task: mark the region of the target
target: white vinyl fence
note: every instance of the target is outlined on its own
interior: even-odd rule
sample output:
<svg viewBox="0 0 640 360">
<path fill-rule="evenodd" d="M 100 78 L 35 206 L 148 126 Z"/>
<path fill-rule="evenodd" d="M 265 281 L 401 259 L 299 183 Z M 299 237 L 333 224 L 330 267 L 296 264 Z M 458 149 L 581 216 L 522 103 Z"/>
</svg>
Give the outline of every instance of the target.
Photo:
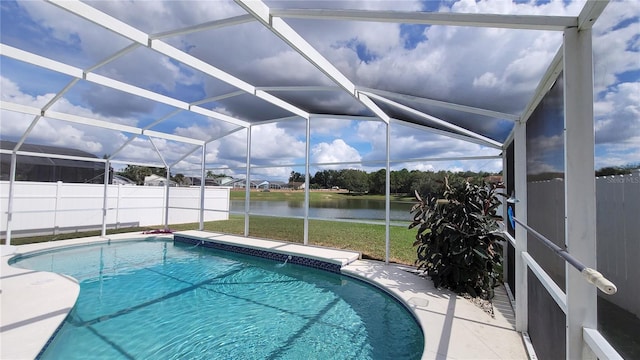
<svg viewBox="0 0 640 360">
<path fill-rule="evenodd" d="M 618 293 L 606 299 L 640 317 L 640 267 L 638 263 L 640 252 L 640 171 L 636 171 L 631 175 L 600 177 L 596 179 L 597 201 L 597 264 L 599 270 L 618 286 Z"/>
<path fill-rule="evenodd" d="M 640 266 L 638 266 L 638 258 L 640 251 L 640 171 L 636 170 L 630 175 L 605 176 L 596 178 L 597 234 L 597 269 L 617 286 L 618 292 L 612 296 L 607 296 L 606 300 L 615 304 L 640 317 L 640 281 Z M 552 218 L 563 217 L 563 204 L 558 202 L 554 209 L 546 209 L 539 214 L 532 214 L 529 209 L 529 217 L 540 217 L 542 223 L 551 224 L 546 228 L 537 230 L 545 234 L 563 239 L 562 229 L 553 228 L 556 223 Z M 556 181 L 547 181 L 528 184 L 536 189 L 536 194 L 545 194 L 553 199 L 562 199 L 561 195 L 564 184 L 561 178 Z M 529 201 L 535 205 L 537 199 L 529 197 Z"/>
<path fill-rule="evenodd" d="M 104 184 L 89 184 L 30 182 L 15 182 L 14 184 L 13 214 L 11 226 L 12 234 L 17 236 L 26 235 L 48 234 L 102 228 Z M 107 185 L 107 213 L 106 222 L 108 228 L 115 228 L 139 226 L 159 226 L 165 223 L 165 187 L 159 187 L 124 185 Z M 170 187 L 169 192 L 169 224 L 194 223 L 199 222 L 200 194 L 200 187 Z M 229 187 L 209 187 L 205 189 L 204 210 L 204 221 L 227 220 L 229 208 Z M 9 187 L 9 181 L 0 181 L 0 204 L 1 208 L 0 227 L 0 236 L 6 236 Z"/>
</svg>

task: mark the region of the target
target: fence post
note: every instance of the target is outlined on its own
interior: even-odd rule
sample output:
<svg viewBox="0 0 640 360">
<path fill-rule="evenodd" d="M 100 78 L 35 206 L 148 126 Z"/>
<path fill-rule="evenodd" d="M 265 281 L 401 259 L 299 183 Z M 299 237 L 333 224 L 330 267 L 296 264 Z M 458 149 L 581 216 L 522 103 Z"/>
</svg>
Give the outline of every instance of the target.
<svg viewBox="0 0 640 360">
<path fill-rule="evenodd" d="M 57 235 L 58 234 L 58 230 L 57 217 L 59 207 L 61 200 L 61 195 L 62 191 L 63 183 L 62 181 L 58 181 L 56 184 L 56 200 L 54 206 L 54 212 L 53 231 L 53 235 Z"/>
<path fill-rule="evenodd" d="M 6 245 L 11 245 L 12 220 L 13 214 L 13 207 L 15 192 L 15 181 L 17 161 L 17 153 L 13 150 L 11 159 L 10 176 L 9 190 L 8 199 L 7 218 L 6 231 Z"/>
<path fill-rule="evenodd" d="M 117 184 L 116 204 L 115 212 L 116 210 L 115 217 L 115 228 L 118 229 L 119 229 L 119 212 L 121 200 L 121 190 L 122 184 Z"/>
</svg>

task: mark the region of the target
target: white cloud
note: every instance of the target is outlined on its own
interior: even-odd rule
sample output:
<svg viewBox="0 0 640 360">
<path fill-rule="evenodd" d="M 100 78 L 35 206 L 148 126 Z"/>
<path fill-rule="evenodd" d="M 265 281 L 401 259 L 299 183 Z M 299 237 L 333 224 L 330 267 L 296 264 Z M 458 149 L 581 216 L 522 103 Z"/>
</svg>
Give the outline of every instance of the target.
<svg viewBox="0 0 640 360">
<path fill-rule="evenodd" d="M 596 123 L 596 143 L 606 143 L 627 142 L 632 138 L 640 136 L 640 82 L 634 83 L 622 83 L 614 87 L 605 95 L 603 99 L 596 102 L 594 108 Z"/>
<path fill-rule="evenodd" d="M 488 72 L 487 72 L 478 77 L 479 78 L 474 78 L 473 82 L 473 86 L 476 87 L 491 88 L 495 87 L 498 83 L 498 80 L 494 73 Z"/>
<path fill-rule="evenodd" d="M 361 161 L 361 156 L 357 150 L 346 143 L 341 139 L 336 139 L 329 143 L 324 142 L 314 146 L 311 150 L 311 161 L 315 163 L 326 163 L 349 162 L 356 162 Z M 336 168 L 346 168 L 342 165 L 335 166 L 322 166 L 321 168 L 325 168 L 329 169 Z"/>
</svg>

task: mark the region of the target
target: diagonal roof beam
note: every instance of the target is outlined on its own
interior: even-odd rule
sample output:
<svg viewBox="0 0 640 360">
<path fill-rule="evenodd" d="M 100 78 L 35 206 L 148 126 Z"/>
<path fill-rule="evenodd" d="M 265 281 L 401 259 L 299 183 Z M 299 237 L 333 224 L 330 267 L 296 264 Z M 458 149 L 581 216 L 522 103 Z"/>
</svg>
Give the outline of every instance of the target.
<svg viewBox="0 0 640 360">
<path fill-rule="evenodd" d="M 157 120 L 143 128 L 142 129 L 143 131 L 149 129 L 173 116 L 174 116 L 184 110 L 181 109 L 177 109 L 173 111 Z M 114 152 L 110 154 L 109 159 L 111 159 L 137 138 L 142 134 L 136 134 L 132 136 Z"/>
<path fill-rule="evenodd" d="M 141 134 L 142 130 L 136 127 L 109 122 L 76 115 L 68 114 L 49 110 L 45 111 L 38 108 L 4 101 L 0 101 L 0 109 L 45 117 L 58 120 L 102 128 L 136 134 Z"/>
<path fill-rule="evenodd" d="M 442 136 L 466 142 L 473 143 L 483 146 L 487 146 L 498 149 L 502 149 L 496 146 L 489 145 L 485 142 L 475 138 L 452 132 L 442 130 L 419 124 L 417 124 L 403 120 L 392 118 L 392 123 L 396 123 L 403 126 L 413 128 L 417 130 L 431 133 Z"/>
<path fill-rule="evenodd" d="M 360 91 L 372 93 L 390 98 L 397 98 L 436 106 L 450 109 L 458 111 L 476 114 L 494 118 L 516 121 L 521 118 L 517 115 L 505 113 L 479 108 L 441 101 L 420 97 L 382 90 L 357 87 Z"/>
<path fill-rule="evenodd" d="M 256 87 L 257 90 L 272 91 L 292 92 L 307 91 L 343 91 L 339 88 L 334 86 L 263 86 L 261 87 Z"/>
<path fill-rule="evenodd" d="M 502 144 L 494 140 L 481 135 L 459 126 L 455 125 L 433 116 L 419 111 L 386 98 L 372 93 L 367 93 L 367 95 L 373 98 L 386 103 L 392 106 L 411 113 L 454 131 L 479 140 L 485 143 L 485 145 L 497 148 L 502 148 Z"/>
<path fill-rule="evenodd" d="M 346 10 L 324 9 L 270 9 L 270 16 L 303 19 L 336 20 L 382 22 L 405 24 L 441 25 L 519 29 L 545 30 L 562 31 L 566 28 L 578 26 L 578 18 L 569 16 L 514 15 L 496 14 L 454 13 L 430 12 L 373 11 L 369 10 Z"/>
<path fill-rule="evenodd" d="M 149 130 L 144 130 L 136 127 L 125 125 L 110 122 L 71 114 L 53 111 L 49 110 L 45 111 L 38 108 L 4 101 L 0 101 L 0 109 L 34 115 L 63 121 L 123 132 L 134 134 L 151 136 L 184 143 L 188 143 L 198 145 L 202 145 L 205 141 L 198 140 L 176 135 Z"/>
<path fill-rule="evenodd" d="M 81 69 L 50 59 L 9 46 L 10 45 L 0 44 L 0 54 L 18 60 L 81 79 L 131 94 L 169 105 L 181 109 L 199 113 L 206 112 L 206 116 L 208 116 L 237 125 L 248 127 L 248 122 L 237 119 L 227 115 L 191 105 L 183 101 L 128 84 L 111 78 L 93 73 L 86 73 Z"/>
<path fill-rule="evenodd" d="M 238 131 L 245 129 L 244 127 L 239 127 L 234 129 L 233 129 L 219 135 L 210 137 L 210 138 L 204 141 L 204 145 L 232 134 Z M 201 146 L 196 146 L 190 150 L 184 155 L 169 165 L 172 168 L 179 163 L 188 157 L 192 154 L 197 150 L 201 148 Z"/>
<path fill-rule="evenodd" d="M 164 38 L 190 34 L 199 32 L 231 26 L 255 21 L 254 17 L 248 14 L 207 22 L 179 29 L 149 35 L 150 39 L 160 39 Z"/>
<path fill-rule="evenodd" d="M 526 122 L 548 91 L 552 87 L 563 69 L 563 46 L 561 46 L 552 60 L 545 73 L 539 83 L 532 98 L 525 108 L 524 112 L 522 113 L 520 121 Z M 582 9 L 578 17 L 578 26 L 579 30 L 586 30 L 590 29 L 597 19 L 602 13 L 609 2 L 608 0 L 588 0 Z M 505 146 L 511 142 L 514 136 L 515 127 L 504 142 Z"/>
<path fill-rule="evenodd" d="M 194 105 L 199 105 L 204 104 L 210 102 L 215 102 L 229 98 L 234 97 L 241 95 L 246 94 L 246 92 L 239 90 L 228 93 L 212 97 L 205 98 L 191 103 L 192 107 Z"/>
<path fill-rule="evenodd" d="M 268 6 L 259 0 L 235 0 L 241 7 L 251 14 L 270 30 L 322 72 L 352 96 L 358 100 L 365 106 L 384 121 L 388 123 L 390 119 L 388 115 L 383 111 L 366 96 L 361 96 L 356 89 L 354 84 L 329 61 L 325 58 L 291 27 L 282 19 L 278 17 L 273 17 Z"/>
<path fill-rule="evenodd" d="M 74 78 L 67 85 L 42 107 L 41 113 L 48 110 L 52 105 L 56 102 L 77 83 L 80 79 Z M 21 137 L 17 142 L 13 150 L 14 152 L 18 150 L 24 143 L 38 122 L 42 117 L 42 115 L 36 115 L 29 126 L 25 131 Z"/>
<path fill-rule="evenodd" d="M 602 13 L 608 4 L 610 0 L 588 0 L 586 4 L 583 7 L 578 17 L 578 30 L 584 30 L 591 29 L 593 25 Z"/>
<path fill-rule="evenodd" d="M 191 67 L 208 75 L 216 78 L 242 90 L 265 100 L 273 105 L 280 107 L 288 111 L 292 111 L 299 116 L 308 117 L 308 113 L 272 95 L 256 91 L 254 86 L 214 66 L 168 44 L 159 39 L 154 39 L 149 35 L 123 22 L 88 5 L 77 0 L 46 0 L 49 2 L 63 9 L 127 38 L 150 48 L 157 52 Z M 234 124 L 247 127 L 249 123 L 242 124 L 234 121 Z"/>
</svg>

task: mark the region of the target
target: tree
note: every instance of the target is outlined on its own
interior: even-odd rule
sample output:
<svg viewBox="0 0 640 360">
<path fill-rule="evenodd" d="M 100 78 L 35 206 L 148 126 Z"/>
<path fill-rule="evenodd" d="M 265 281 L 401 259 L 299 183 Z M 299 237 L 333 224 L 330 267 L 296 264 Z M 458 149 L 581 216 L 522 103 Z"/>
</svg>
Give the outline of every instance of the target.
<svg viewBox="0 0 640 360">
<path fill-rule="evenodd" d="M 176 182 L 178 185 L 182 185 L 185 183 L 185 179 L 186 180 L 184 175 L 180 173 L 179 173 L 174 176 L 173 176 L 172 180 Z"/>
<path fill-rule="evenodd" d="M 289 179 L 289 183 L 301 182 L 305 182 L 305 175 L 294 171 L 292 171 L 290 176 Z"/>
<path fill-rule="evenodd" d="M 381 169 L 376 172 L 371 173 L 368 177 L 369 179 L 369 193 L 376 194 L 385 194 L 386 190 L 386 169 Z"/>
<path fill-rule="evenodd" d="M 144 178 L 153 174 L 164 177 L 166 177 L 166 169 L 132 165 L 128 165 L 125 169 L 118 172 L 117 174 L 125 177 L 133 181 L 138 185 L 144 185 Z"/>
<path fill-rule="evenodd" d="M 407 194 L 410 193 L 411 179 L 411 175 L 408 170 L 405 168 L 399 171 L 391 171 L 391 192 L 396 193 L 403 193 Z"/>
<path fill-rule="evenodd" d="M 338 186 L 337 182 L 338 176 L 338 171 L 334 170 L 323 170 L 318 172 L 309 180 L 313 184 L 317 184 L 320 188 L 324 188 L 326 189 L 330 188 L 334 186 Z"/>
<path fill-rule="evenodd" d="M 367 173 L 361 170 L 348 169 L 342 172 L 342 182 L 344 184 L 340 187 L 346 188 L 349 192 L 362 193 L 366 193 L 369 187 L 368 182 L 368 178 Z"/>
</svg>

